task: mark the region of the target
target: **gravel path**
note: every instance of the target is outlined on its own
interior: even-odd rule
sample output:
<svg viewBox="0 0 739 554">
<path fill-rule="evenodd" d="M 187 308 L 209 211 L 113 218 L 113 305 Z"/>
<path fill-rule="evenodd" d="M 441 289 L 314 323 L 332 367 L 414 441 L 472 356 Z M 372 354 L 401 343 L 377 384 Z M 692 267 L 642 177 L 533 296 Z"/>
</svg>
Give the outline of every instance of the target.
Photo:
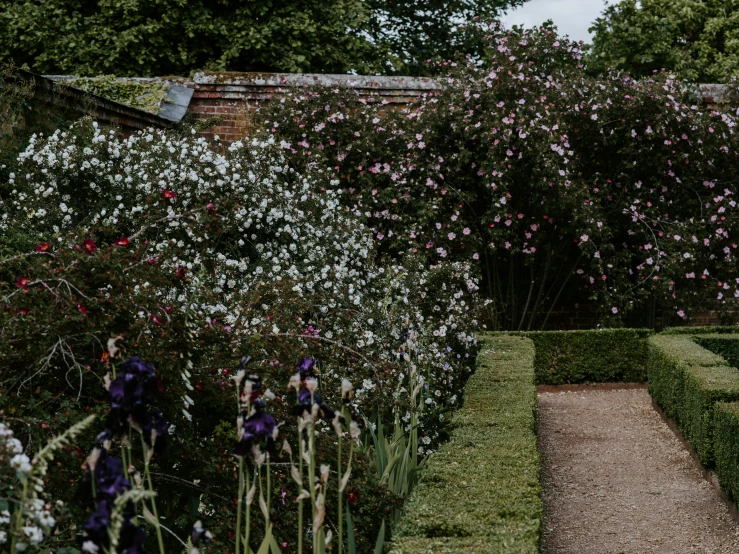
<svg viewBox="0 0 739 554">
<path fill-rule="evenodd" d="M 550 554 L 653 553 L 739 553 L 739 529 L 716 491 L 704 479 L 686 449 L 652 407 L 650 397 L 645 389 L 562 392 L 544 392 L 539 394 L 539 442 L 544 459 L 543 478 L 545 511 L 543 552 Z"/>
</svg>

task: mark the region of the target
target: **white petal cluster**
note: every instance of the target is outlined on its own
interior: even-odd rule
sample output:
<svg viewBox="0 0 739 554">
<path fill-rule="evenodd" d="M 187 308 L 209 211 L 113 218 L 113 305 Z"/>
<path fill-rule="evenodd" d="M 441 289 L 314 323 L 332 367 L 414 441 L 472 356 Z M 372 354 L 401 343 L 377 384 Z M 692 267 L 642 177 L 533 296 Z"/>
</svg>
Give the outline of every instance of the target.
<svg viewBox="0 0 739 554">
<path fill-rule="evenodd" d="M 48 534 L 55 526 L 56 521 L 52 514 L 52 506 L 39 497 L 43 490 L 42 486 L 30 487 L 30 494 L 22 504 L 24 524 L 21 529 L 22 535 L 18 538 L 17 547 L 19 551 L 25 551 L 29 546 L 40 544 L 44 539 L 44 533 Z M 13 431 L 4 424 L 0 422 L 0 462 L 4 462 L 19 482 L 25 482 L 33 467 L 29 458 L 24 452 L 23 446 L 13 435 Z M 0 511 L 0 544 L 7 543 L 10 534 L 11 514 L 7 509 Z M 18 487 L 12 487 L 8 490 L 22 490 L 23 486 L 19 483 Z M 0 477 L 2 477 L 3 470 L 0 468 Z"/>
<path fill-rule="evenodd" d="M 102 228 L 147 245 L 146 257 L 164 259 L 163 271 L 182 269 L 202 280 L 200 287 L 215 293 L 194 307 L 197 315 L 209 323 L 216 320 L 228 328 L 234 338 L 295 333 L 295 328 L 272 317 L 286 302 L 303 303 L 311 314 L 297 326 L 312 326 L 321 338 L 360 353 L 363 374 L 377 372 L 372 361 L 391 364 L 397 362 L 401 333 L 416 325 L 429 340 L 420 342 L 420 361 L 426 368 L 430 387 L 454 394 L 454 381 L 476 341 L 470 329 L 471 300 L 478 288 L 467 264 L 456 263 L 427 267 L 410 258 L 400 267 L 377 261 L 374 239 L 354 213 L 342 207 L 338 182 L 320 178 L 320 169 L 310 178 L 298 174 L 285 162 L 284 151 L 270 140 L 232 143 L 228 148 L 196 135 L 184 136 L 157 130 L 142 131 L 124 140 L 83 122 L 49 137 L 33 139 L 19 158 L 19 167 L 0 227 L 20 224 L 29 235 L 60 248 L 73 246 L 70 236 L 78 243 Z M 356 392 L 357 406 L 384 392 L 378 387 L 363 387 Z M 185 305 L 187 300 L 165 289 L 155 293 L 176 305 Z M 328 369 L 327 379 L 339 390 L 343 375 Z"/>
</svg>

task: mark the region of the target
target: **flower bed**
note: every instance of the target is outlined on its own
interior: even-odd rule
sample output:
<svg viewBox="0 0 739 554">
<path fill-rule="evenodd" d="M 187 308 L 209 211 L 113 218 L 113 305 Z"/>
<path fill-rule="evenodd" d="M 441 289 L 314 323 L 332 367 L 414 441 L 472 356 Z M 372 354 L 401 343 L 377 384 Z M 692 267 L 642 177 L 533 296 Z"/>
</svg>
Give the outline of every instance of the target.
<svg viewBox="0 0 739 554">
<path fill-rule="evenodd" d="M 235 418 L 249 419 L 249 409 L 240 414 L 233 396 L 233 373 L 243 355 L 254 357 L 250 369 L 260 376 L 266 412 L 278 422 L 290 419 L 297 407 L 285 390 L 299 357 L 316 359 L 315 371 L 325 405 L 342 405 L 339 389 L 347 376 L 356 385 L 347 409 L 366 431 L 382 421 L 402 462 L 380 473 L 369 440 L 353 453 L 352 476 L 343 492 L 350 506 L 356 552 L 372 551 L 385 514 L 379 507 L 399 507 L 413 482 L 413 467 L 444 438 L 449 412 L 456 407 L 477 351 L 474 334 L 477 279 L 465 262 L 428 263 L 411 252 L 394 262 L 380 256 L 366 227 L 344 208 L 328 174 L 304 175 L 288 167 L 281 149 L 270 140 L 224 145 L 190 133 L 145 130 L 123 140 L 87 119 L 47 137 L 34 137 L 11 172 L 0 209 L 0 328 L 0 415 L 28 428 L 29 451 L 91 415 L 103 416 L 109 410 L 107 385 L 120 359 L 135 355 L 153 365 L 159 390 L 157 434 L 167 438 L 168 450 L 151 458 L 150 475 L 173 534 L 182 540 L 199 518 L 217 543 L 228 550 L 242 500 L 233 452 Z M 297 530 L 296 495 L 283 454 L 272 481 L 261 479 L 271 530 L 261 529 L 250 537 L 253 548 L 270 533 L 289 552 L 294 550 Z M 67 500 L 81 478 L 80 466 L 105 425 L 100 416 L 68 447 L 59 451 L 44 482 L 45 498 Z M 338 463 L 332 421 L 316 421 L 315 457 L 335 469 Z M 68 503 L 56 526 L 74 530 L 91 516 L 92 499 Z M 80 531 L 34 535 L 40 548 L 61 549 L 80 545 Z M 328 543 L 331 526 L 338 528 L 337 494 L 326 495 L 326 522 L 316 526 Z M 167 533 L 155 541 L 149 531 L 145 551 L 180 549 L 178 541 Z M 298 449 L 297 431 L 275 426 L 279 442 L 287 438 Z M 125 438 L 115 434 L 111 455 L 117 457 Z M 133 458 L 140 461 L 142 446 L 135 443 Z"/>
<path fill-rule="evenodd" d="M 397 535 L 391 552 L 412 554 L 430 552 L 482 552 L 534 553 L 539 551 L 542 515 L 541 488 L 539 481 L 540 461 L 535 435 L 537 402 L 534 381 L 534 343 L 527 338 L 518 336 L 485 336 L 476 371 L 465 388 L 464 406 L 453 416 L 454 430 L 450 439 L 429 461 L 421 476 L 421 482 L 409 499 L 403 517 L 396 528 Z"/>
</svg>

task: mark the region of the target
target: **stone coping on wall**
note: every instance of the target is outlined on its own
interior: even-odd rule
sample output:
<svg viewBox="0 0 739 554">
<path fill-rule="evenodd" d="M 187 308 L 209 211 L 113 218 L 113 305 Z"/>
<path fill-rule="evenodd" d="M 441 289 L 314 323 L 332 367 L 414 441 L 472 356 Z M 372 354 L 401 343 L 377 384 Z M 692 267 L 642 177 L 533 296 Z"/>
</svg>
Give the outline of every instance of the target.
<svg viewBox="0 0 739 554">
<path fill-rule="evenodd" d="M 166 126 L 179 120 L 186 112 L 198 117 L 218 116 L 224 121 L 214 126 L 206 135 L 219 135 L 223 141 L 233 141 L 246 137 L 252 125 L 254 112 L 271 99 L 301 89 L 317 86 L 341 87 L 356 91 L 360 97 L 379 101 L 391 108 L 401 108 L 408 105 L 418 98 L 438 91 L 444 86 L 440 80 L 427 77 L 351 75 L 345 74 L 296 74 L 261 72 L 199 72 L 190 78 L 173 76 L 139 79 L 145 81 L 161 80 L 168 83 L 177 94 L 167 103 L 172 112 L 165 110 L 159 119 L 146 122 L 155 126 Z M 726 99 L 729 87 L 717 84 L 700 84 L 697 89 L 707 108 L 715 108 L 718 103 Z M 49 76 L 54 80 L 65 80 L 70 76 Z"/>
</svg>

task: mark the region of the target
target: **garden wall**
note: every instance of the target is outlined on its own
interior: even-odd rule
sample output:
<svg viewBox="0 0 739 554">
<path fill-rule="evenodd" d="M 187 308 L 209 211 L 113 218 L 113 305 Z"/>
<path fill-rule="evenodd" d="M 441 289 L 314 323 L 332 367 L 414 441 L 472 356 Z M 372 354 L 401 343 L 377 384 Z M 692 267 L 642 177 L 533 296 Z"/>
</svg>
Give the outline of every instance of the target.
<svg viewBox="0 0 739 554">
<path fill-rule="evenodd" d="M 197 73 L 191 81 L 183 80 L 181 84 L 195 89 L 188 111 L 200 117 L 222 116 L 224 120 L 204 134 L 209 135 L 217 134 L 222 140 L 231 141 L 246 137 L 252 125 L 254 114 L 258 108 L 274 97 L 280 97 L 287 91 L 321 85 L 354 89 L 360 97 L 386 103 L 390 107 L 402 107 L 421 95 L 440 89 L 439 83 L 429 78 L 306 74 L 246 73 Z"/>
</svg>

